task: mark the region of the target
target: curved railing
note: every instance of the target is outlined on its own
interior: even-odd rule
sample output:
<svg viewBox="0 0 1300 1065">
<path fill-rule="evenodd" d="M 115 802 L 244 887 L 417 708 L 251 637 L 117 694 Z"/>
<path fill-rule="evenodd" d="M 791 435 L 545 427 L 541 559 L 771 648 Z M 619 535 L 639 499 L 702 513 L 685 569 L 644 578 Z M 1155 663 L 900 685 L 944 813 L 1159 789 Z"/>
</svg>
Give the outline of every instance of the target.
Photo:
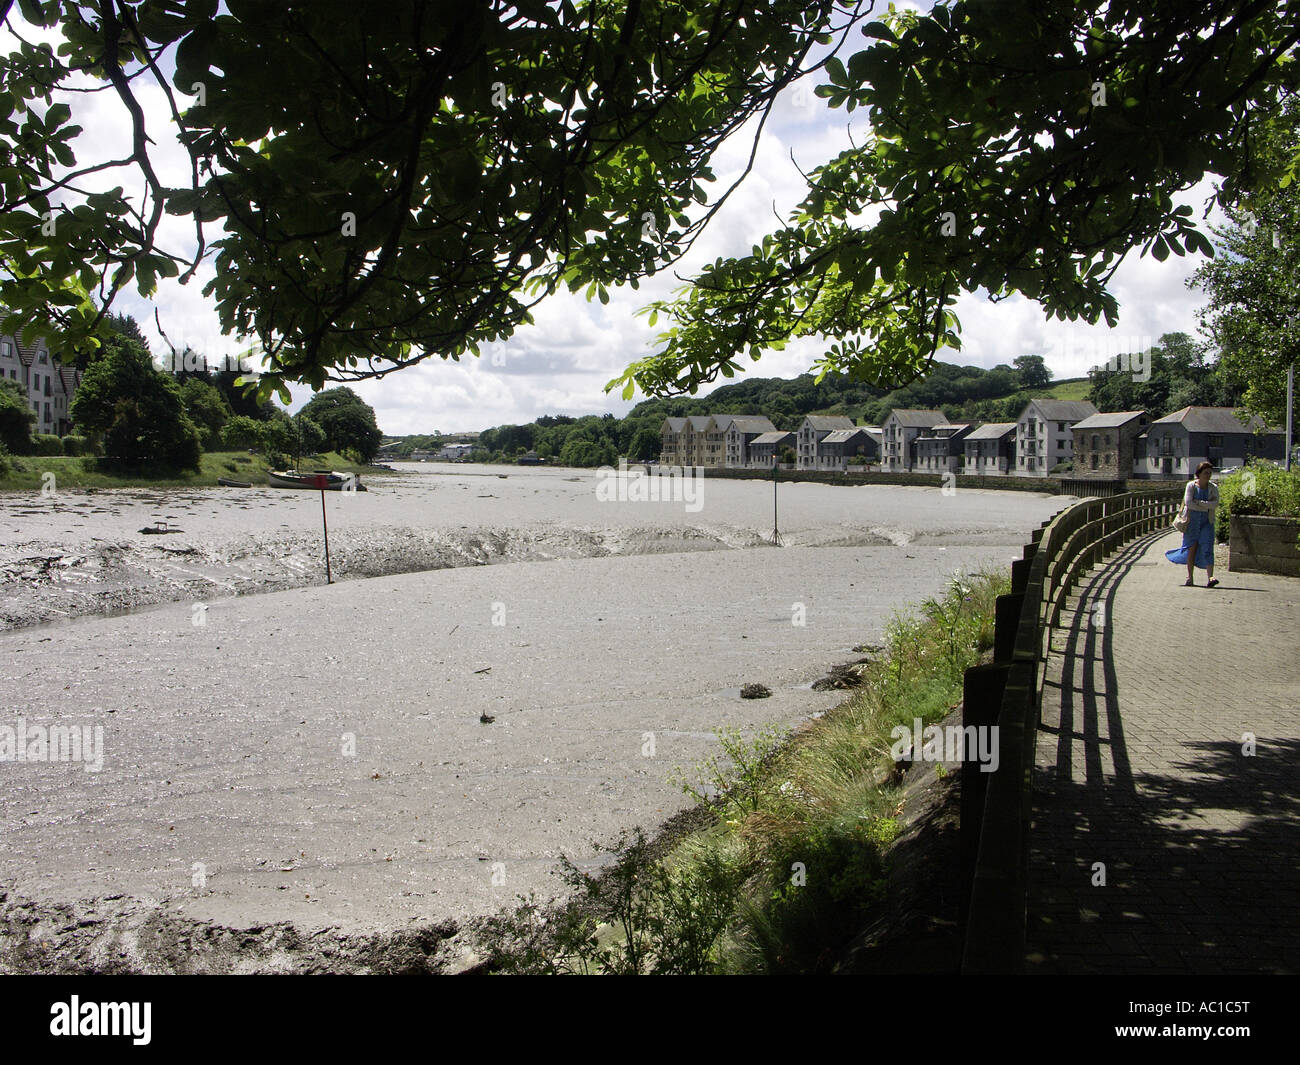
<svg viewBox="0 0 1300 1065">
<path fill-rule="evenodd" d="M 1182 488 L 1162 488 L 1084 500 L 1065 509 L 1035 532 L 1020 561 L 1012 563 L 1012 593 L 998 598 L 993 664 L 971 668 L 965 675 L 963 727 L 998 725 L 999 759 L 997 771 L 984 774 L 974 761 L 963 764 L 961 799 L 962 888 L 968 901 L 963 916 L 963 972 L 1019 972 L 1023 966 L 1025 949 L 1028 843 L 1035 742 L 1052 629 L 1059 624 L 1062 610 L 1079 576 L 1125 542 L 1170 525 L 1182 499 Z"/>
</svg>

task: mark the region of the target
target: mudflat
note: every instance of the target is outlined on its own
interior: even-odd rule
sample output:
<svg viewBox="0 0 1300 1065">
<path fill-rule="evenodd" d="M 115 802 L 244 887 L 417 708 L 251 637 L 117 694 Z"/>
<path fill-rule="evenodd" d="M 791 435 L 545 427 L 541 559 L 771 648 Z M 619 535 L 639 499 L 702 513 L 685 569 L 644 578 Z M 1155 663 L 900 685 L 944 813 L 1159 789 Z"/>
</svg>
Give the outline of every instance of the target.
<svg viewBox="0 0 1300 1065">
<path fill-rule="evenodd" d="M 0 760 L 0 889 L 13 907 L 61 907 L 59 921 L 105 922 L 105 905 L 237 930 L 288 921 L 305 935 L 324 929 L 379 932 L 487 914 L 529 892 L 552 893 L 559 854 L 590 861 L 597 841 L 637 824 L 652 829 L 689 804 L 669 777 L 716 750 L 715 728 L 797 723 L 840 699 L 809 684 L 881 634 L 892 613 L 939 591 L 954 572 L 1006 567 L 1039 522 L 1068 502 L 1065 497 L 890 487 L 780 486 L 783 547 L 771 547 L 771 483 L 711 481 L 698 513 L 676 504 L 598 503 L 591 471 L 541 471 L 499 477 L 457 472 L 399 477 L 345 501 L 330 495 L 331 545 L 381 561 L 388 543 L 409 541 L 417 559 L 451 549 L 440 567 L 362 578 L 360 564 L 329 588 L 306 563 L 301 586 L 255 595 L 231 595 L 231 571 L 245 566 L 251 591 L 294 550 L 309 556 L 321 506 L 318 494 L 254 489 L 241 506 L 215 489 L 163 498 L 95 493 L 96 514 L 63 509 L 35 516 L 18 545 L 6 529 L 7 558 L 41 543 L 78 553 L 95 540 L 125 543 L 149 574 L 155 538 L 194 551 L 212 576 L 201 599 L 193 576 L 149 585 L 149 595 L 171 599 L 119 616 L 78 617 L 0 634 L 0 731 L 66 726 L 100 737 L 99 760 Z M 5 600 L 72 602 L 53 579 L 10 577 Z M 147 538 L 130 530 L 162 508 L 184 532 Z M 766 684 L 771 699 L 740 700 L 741 684 Z M 16 497 L 6 498 L 0 523 L 19 521 Z M 67 545 L 50 530 L 60 521 L 75 529 Z"/>
</svg>

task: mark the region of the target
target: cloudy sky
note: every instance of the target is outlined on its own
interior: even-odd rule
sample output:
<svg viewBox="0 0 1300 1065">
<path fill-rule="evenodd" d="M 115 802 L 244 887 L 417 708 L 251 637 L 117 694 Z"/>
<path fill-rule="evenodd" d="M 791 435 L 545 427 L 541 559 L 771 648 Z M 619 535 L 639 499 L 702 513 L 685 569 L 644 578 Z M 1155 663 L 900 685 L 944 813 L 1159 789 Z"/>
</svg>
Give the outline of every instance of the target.
<svg viewBox="0 0 1300 1065">
<path fill-rule="evenodd" d="M 521 329 L 506 343 L 486 346 L 482 358 L 453 362 L 434 357 L 380 380 L 351 385 L 375 408 L 380 428 L 390 434 L 470 431 L 508 422 L 525 423 L 545 414 L 624 413 L 634 404 L 603 388 L 631 362 L 655 350 L 658 330 L 636 313 L 651 300 L 668 296 L 681 281 L 662 272 L 637 289 L 613 290 L 607 306 L 561 291 L 534 310 L 535 324 Z M 1195 333 L 1195 313 L 1203 298 L 1184 284 L 1201 259 L 1172 256 L 1163 263 L 1132 254 L 1116 274 L 1112 288 L 1121 306 L 1117 329 L 1047 320 L 1038 305 L 1016 298 L 992 305 L 981 294 L 964 297 L 956 307 L 962 326 L 963 350 L 940 358 L 989 368 L 1026 353 L 1040 353 L 1057 378 L 1080 376 L 1118 351 L 1142 350 L 1168 331 Z M 721 255 L 743 254 L 801 199 L 805 185 L 800 175 L 863 137 L 866 127 L 860 110 L 849 114 L 792 87 L 777 102 L 760 137 L 754 169 L 674 272 L 684 276 Z M 156 357 L 168 350 L 154 324 L 155 310 L 171 342 L 218 358 L 248 348 L 249 341 L 221 335 L 214 304 L 200 292 L 213 273 L 207 264 L 187 286 L 163 279 L 152 301 L 141 300 L 133 288 L 118 297 L 115 310 L 133 315 L 143 326 Z M 69 100 L 84 131 L 77 144 L 79 160 L 119 157 L 130 126 L 117 98 L 101 93 Z M 154 160 L 164 184 L 188 185 L 188 159 L 167 130 L 172 127 L 161 90 L 140 84 L 139 98 L 158 148 Z M 810 337 L 749 365 L 750 375 L 792 377 L 809 370 L 823 346 Z M 747 160 L 755 134 L 755 122 L 732 138 L 713 161 L 719 191 L 727 188 Z M 175 252 L 193 248 L 192 220 L 168 217 L 160 230 L 160 245 Z M 1207 182 L 1184 197 L 1199 217 L 1211 189 Z M 311 397 L 310 388 L 294 387 L 294 409 Z M 846 44 L 845 57 L 863 45 L 855 33 Z"/>
</svg>

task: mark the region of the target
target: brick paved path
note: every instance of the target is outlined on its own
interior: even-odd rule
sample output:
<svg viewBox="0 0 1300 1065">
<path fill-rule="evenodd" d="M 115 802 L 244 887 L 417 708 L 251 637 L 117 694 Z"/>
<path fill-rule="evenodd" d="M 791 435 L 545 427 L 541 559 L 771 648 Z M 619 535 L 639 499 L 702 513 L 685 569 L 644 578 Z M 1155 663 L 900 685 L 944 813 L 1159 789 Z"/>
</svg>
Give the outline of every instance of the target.
<svg viewBox="0 0 1300 1065">
<path fill-rule="evenodd" d="M 1130 543 L 1081 580 L 1074 606 L 1054 633 L 1037 744 L 1029 880 L 1026 971 L 1190 973 L 1300 972 L 1300 579 L 1228 572 L 1226 546 L 1216 550 L 1217 589 L 1204 588 L 1205 572 L 1197 570 L 1197 588 L 1182 587 L 1187 572 L 1163 557 L 1180 539 L 1170 531 Z M 1255 736 L 1255 756 L 1243 756 L 1243 736 Z"/>
</svg>

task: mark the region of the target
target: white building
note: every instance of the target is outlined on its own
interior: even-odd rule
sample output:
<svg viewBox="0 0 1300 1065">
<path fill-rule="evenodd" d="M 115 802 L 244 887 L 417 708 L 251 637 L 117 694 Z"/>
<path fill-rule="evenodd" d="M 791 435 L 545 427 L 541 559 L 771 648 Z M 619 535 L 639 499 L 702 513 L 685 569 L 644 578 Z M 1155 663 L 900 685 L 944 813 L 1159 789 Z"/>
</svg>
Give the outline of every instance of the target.
<svg viewBox="0 0 1300 1065">
<path fill-rule="evenodd" d="M 942 411 L 899 409 L 891 412 L 882 422 L 881 467 L 883 472 L 908 472 L 912 470 L 916 460 L 914 443 L 916 439 L 938 425 L 947 423 L 947 418 Z"/>
<path fill-rule="evenodd" d="M 1073 424 L 1099 412 L 1092 403 L 1085 401 L 1065 401 L 1039 398 L 1030 401 L 1017 420 L 1015 475 L 1029 477 L 1048 477 L 1055 465 L 1073 460 Z"/>
<path fill-rule="evenodd" d="M 66 436 L 72 431 L 69 409 L 82 374 L 73 367 L 58 364 L 49 353 L 45 340 L 41 338 L 30 344 L 15 336 L 0 336 L 0 376 L 18 383 L 26 394 L 27 403 L 36 417 L 32 433 Z"/>
<path fill-rule="evenodd" d="M 723 429 L 724 463 L 725 467 L 742 468 L 749 464 L 749 448 L 753 441 L 765 433 L 775 431 L 775 427 L 767 417 L 747 415 L 716 415 L 713 420 L 715 425 Z"/>
<path fill-rule="evenodd" d="M 836 430 L 850 430 L 857 427 L 849 417 L 841 415 L 807 415 L 797 433 L 797 469 L 817 469 L 818 446 L 827 435 Z"/>
</svg>

